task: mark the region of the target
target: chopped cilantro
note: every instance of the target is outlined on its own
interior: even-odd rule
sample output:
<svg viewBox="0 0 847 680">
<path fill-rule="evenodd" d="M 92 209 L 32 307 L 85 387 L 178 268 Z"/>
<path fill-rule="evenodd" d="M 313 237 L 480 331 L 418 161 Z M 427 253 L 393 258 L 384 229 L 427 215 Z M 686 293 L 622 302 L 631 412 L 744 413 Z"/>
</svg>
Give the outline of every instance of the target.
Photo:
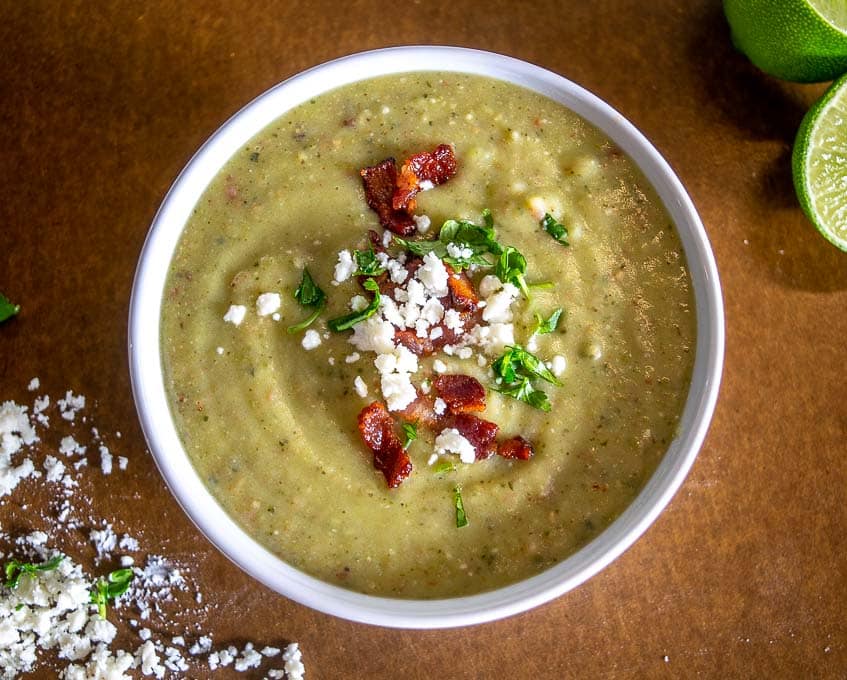
<svg viewBox="0 0 847 680">
<path fill-rule="evenodd" d="M 561 316 L 563 312 L 563 308 L 558 308 L 552 313 L 548 319 L 544 320 L 540 314 L 536 313 L 537 326 L 533 334 L 549 334 L 556 330 Z"/>
<path fill-rule="evenodd" d="M 453 462 L 448 460 L 444 460 L 437 463 L 433 468 L 433 472 L 437 474 L 442 474 L 454 471 L 457 469 L 456 464 Z"/>
<path fill-rule="evenodd" d="M 340 332 L 349 329 L 356 324 L 367 319 L 375 313 L 379 306 L 381 298 L 378 285 L 373 278 L 369 278 L 364 281 L 363 286 L 365 289 L 374 293 L 374 297 L 366 308 L 360 311 L 355 311 L 345 315 L 330 320 L 326 323 L 330 329 L 335 332 Z"/>
<path fill-rule="evenodd" d="M 554 239 L 565 246 L 569 246 L 568 236 L 568 232 L 566 227 L 555 219 L 550 213 L 546 213 L 540 222 L 541 227 L 545 231 Z"/>
<path fill-rule="evenodd" d="M 315 321 L 322 311 L 326 304 L 326 295 L 317 285 L 309 273 L 308 269 L 304 268 L 300 283 L 294 294 L 295 298 L 301 306 L 314 308 L 311 314 L 302 321 L 297 324 L 288 327 L 288 333 L 295 333 L 305 329 Z"/>
<path fill-rule="evenodd" d="M 46 562 L 41 564 L 23 563 L 13 559 L 5 566 L 6 587 L 13 589 L 17 587 L 21 575 L 25 573 L 35 575 L 39 572 L 50 571 L 55 570 L 65 557 L 63 554 L 58 554 Z"/>
<path fill-rule="evenodd" d="M 531 380 L 538 378 L 555 385 L 561 384 L 540 359 L 520 346 L 506 346 L 505 353 L 492 364 L 492 370 L 500 380 L 500 384 L 493 387 L 494 390 L 528 404 L 543 411 L 549 412 L 551 408 L 546 393 L 533 387 Z"/>
<path fill-rule="evenodd" d="M 100 579 L 95 585 L 95 590 L 90 593 L 90 602 L 98 606 L 98 613 L 102 619 L 106 620 L 106 608 L 108 600 L 113 600 L 126 592 L 134 576 L 131 568 L 122 568 L 114 571 L 108 574 L 106 580 Z"/>
<path fill-rule="evenodd" d="M 529 291 L 524 277 L 527 267 L 527 262 L 525 257 L 515 248 L 511 246 L 506 246 L 501 253 L 495 267 L 495 274 L 503 283 L 507 282 L 517 286 L 523 293 L 525 297 L 529 298 Z"/>
<path fill-rule="evenodd" d="M 485 255 L 489 253 L 497 256 L 502 251 L 502 247 L 497 241 L 490 210 L 486 209 L 482 212 L 483 224 L 479 225 L 467 220 L 457 220 L 451 219 L 444 222 L 439 233 L 438 239 L 426 241 L 411 241 L 395 236 L 394 241 L 407 250 L 418 256 L 423 256 L 431 252 L 459 272 L 473 265 L 484 267 L 491 267 L 492 263 Z M 451 243 L 471 251 L 470 255 L 456 257 L 448 253 L 447 246 Z"/>
<path fill-rule="evenodd" d="M 0 323 L 18 314 L 20 310 L 20 305 L 14 304 L 1 293 L 0 294 Z"/>
<path fill-rule="evenodd" d="M 552 410 L 546 393 L 533 387 L 529 378 L 523 377 L 516 382 L 506 385 L 492 388 L 505 395 L 526 403 L 533 407 L 546 412 Z"/>
<path fill-rule="evenodd" d="M 402 426 L 406 439 L 403 445 L 403 449 L 408 449 L 412 442 L 416 440 L 418 436 L 417 429 L 417 423 L 404 423 Z"/>
<path fill-rule="evenodd" d="M 456 514 L 456 527 L 461 528 L 467 526 L 469 522 L 465 512 L 460 486 L 456 486 L 454 489 L 454 499 Z"/>
<path fill-rule="evenodd" d="M 357 269 L 353 275 L 358 276 L 362 275 L 367 276 L 378 276 L 384 272 L 385 268 L 381 266 L 372 247 L 367 250 L 355 250 L 354 254 L 357 265 Z"/>
</svg>

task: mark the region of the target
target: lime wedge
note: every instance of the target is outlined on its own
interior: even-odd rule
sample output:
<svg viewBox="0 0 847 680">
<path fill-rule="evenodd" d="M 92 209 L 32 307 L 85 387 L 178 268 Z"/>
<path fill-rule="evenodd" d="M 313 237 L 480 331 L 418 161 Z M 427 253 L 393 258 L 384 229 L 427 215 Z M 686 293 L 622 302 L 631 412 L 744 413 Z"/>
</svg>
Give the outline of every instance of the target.
<svg viewBox="0 0 847 680">
<path fill-rule="evenodd" d="M 792 161 L 793 180 L 799 201 L 805 213 L 825 238 L 841 249 L 847 251 L 847 74 L 833 84 L 806 114 L 802 122 L 793 148 Z"/>
<path fill-rule="evenodd" d="M 847 2 L 843 0 L 724 0 L 724 11 L 731 28 L 733 42 L 758 68 L 776 77 L 796 82 L 820 82 L 834 79 L 847 71 Z"/>
</svg>

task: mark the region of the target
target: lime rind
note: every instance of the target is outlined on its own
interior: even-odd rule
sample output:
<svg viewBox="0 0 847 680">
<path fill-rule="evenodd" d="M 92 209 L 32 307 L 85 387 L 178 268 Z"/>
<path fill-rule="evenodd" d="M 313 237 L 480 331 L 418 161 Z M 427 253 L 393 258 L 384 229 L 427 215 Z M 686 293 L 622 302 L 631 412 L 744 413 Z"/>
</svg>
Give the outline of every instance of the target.
<svg viewBox="0 0 847 680">
<path fill-rule="evenodd" d="M 843 24 L 844 1 L 803 0 L 724 0 L 724 11 L 732 31 L 732 40 L 735 46 L 748 57 L 753 64 L 770 75 L 787 80 L 801 82 L 820 82 L 834 79 L 847 71 L 847 25 Z"/>
<path fill-rule="evenodd" d="M 824 95 L 806 114 L 799 129 L 792 156 L 792 165 L 794 184 L 801 206 L 808 217 L 825 238 L 842 250 L 847 251 L 847 74 L 831 86 Z"/>
</svg>

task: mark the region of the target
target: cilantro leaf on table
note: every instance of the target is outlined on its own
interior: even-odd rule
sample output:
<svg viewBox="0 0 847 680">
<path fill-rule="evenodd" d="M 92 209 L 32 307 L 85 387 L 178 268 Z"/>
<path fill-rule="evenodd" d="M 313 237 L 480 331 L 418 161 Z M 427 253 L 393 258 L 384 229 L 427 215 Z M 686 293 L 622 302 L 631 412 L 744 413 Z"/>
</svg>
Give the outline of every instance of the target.
<svg viewBox="0 0 847 680">
<path fill-rule="evenodd" d="M 56 569 L 63 560 L 65 556 L 62 554 L 58 554 L 46 562 L 40 564 L 28 563 L 23 563 L 13 559 L 5 567 L 6 587 L 12 589 L 16 588 L 19 582 L 21 575 L 25 574 L 35 575 L 39 572 L 51 571 Z"/>
<path fill-rule="evenodd" d="M 20 305 L 14 304 L 0 292 L 0 322 L 5 321 L 19 313 L 20 309 Z"/>
<path fill-rule="evenodd" d="M 98 606 L 98 613 L 101 618 L 105 620 L 107 613 L 107 604 L 109 600 L 113 600 L 126 592 L 134 576 L 131 568 L 122 568 L 109 573 L 106 580 L 100 579 L 95 585 L 95 589 L 90 594 L 90 602 Z"/>
</svg>

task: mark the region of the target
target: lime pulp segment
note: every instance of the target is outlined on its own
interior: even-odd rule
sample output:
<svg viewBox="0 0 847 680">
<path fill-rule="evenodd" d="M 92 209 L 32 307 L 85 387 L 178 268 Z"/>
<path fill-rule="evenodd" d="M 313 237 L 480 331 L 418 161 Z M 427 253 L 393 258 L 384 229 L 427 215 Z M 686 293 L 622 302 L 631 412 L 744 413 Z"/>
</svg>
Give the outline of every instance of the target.
<svg viewBox="0 0 847 680">
<path fill-rule="evenodd" d="M 809 0 L 809 4 L 821 15 L 837 28 L 843 31 L 847 31 L 847 2 L 844 0 Z"/>
</svg>

